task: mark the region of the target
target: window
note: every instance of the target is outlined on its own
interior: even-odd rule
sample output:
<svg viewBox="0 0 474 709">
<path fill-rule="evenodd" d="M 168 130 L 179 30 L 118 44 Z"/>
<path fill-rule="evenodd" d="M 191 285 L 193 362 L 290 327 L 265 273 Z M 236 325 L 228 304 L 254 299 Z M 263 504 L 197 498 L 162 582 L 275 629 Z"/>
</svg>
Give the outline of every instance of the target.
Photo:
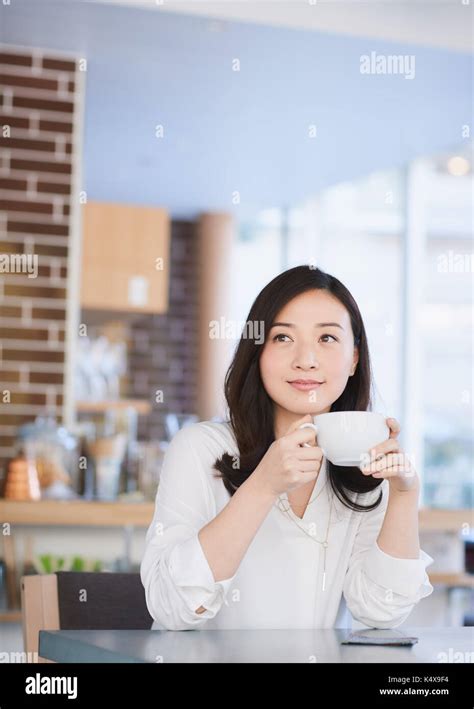
<svg viewBox="0 0 474 709">
<path fill-rule="evenodd" d="M 290 212 L 289 224 L 288 267 L 303 263 L 310 263 L 323 269 L 343 282 L 353 294 L 361 309 L 368 336 L 375 382 L 374 410 L 379 410 L 397 418 L 401 415 L 402 401 L 401 372 L 402 306 L 400 296 L 402 273 L 404 215 L 403 208 L 404 174 L 397 171 L 377 173 L 356 182 L 342 184 L 327 190 L 301 207 Z"/>
<path fill-rule="evenodd" d="M 473 461 L 472 424 L 473 420 L 472 397 L 473 328 L 472 313 L 473 278 L 472 223 L 472 199 L 474 184 L 470 160 L 461 153 L 454 157 L 446 156 L 429 162 L 423 167 L 424 221 L 426 228 L 423 269 L 424 287 L 421 306 L 422 372 L 422 408 L 424 460 L 424 501 L 426 506 L 460 508 L 471 508 L 473 503 Z"/>
<path fill-rule="evenodd" d="M 242 320 L 260 289 L 279 272 L 305 262 L 319 267 L 340 279 L 351 291 L 359 304 L 367 330 L 375 381 L 374 409 L 397 418 L 402 426 L 400 440 L 405 451 L 412 459 L 422 479 L 422 506 L 448 508 L 469 508 L 473 505 L 472 384 L 472 355 L 473 333 L 472 310 L 473 279 L 472 226 L 472 198 L 474 183 L 470 158 L 465 152 L 417 160 L 406 168 L 376 173 L 364 178 L 332 187 L 301 204 L 285 210 L 268 210 L 241 226 L 236 251 L 235 311 Z"/>
</svg>

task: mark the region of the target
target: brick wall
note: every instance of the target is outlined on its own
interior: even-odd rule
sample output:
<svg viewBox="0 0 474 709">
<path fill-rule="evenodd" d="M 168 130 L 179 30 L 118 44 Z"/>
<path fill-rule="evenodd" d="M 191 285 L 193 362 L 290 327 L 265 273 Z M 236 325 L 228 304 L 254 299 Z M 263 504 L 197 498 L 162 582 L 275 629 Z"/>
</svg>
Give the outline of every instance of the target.
<svg viewBox="0 0 474 709">
<path fill-rule="evenodd" d="M 19 425 L 31 421 L 47 407 L 61 422 L 64 391 L 64 375 L 67 317 L 68 259 L 71 230 L 71 196 L 73 192 L 74 162 L 79 153 L 75 137 L 77 129 L 79 69 L 72 57 L 47 56 L 39 51 L 0 45 L 0 252 L 4 265 L 13 266 L 12 256 L 37 256 L 38 271 L 35 277 L 16 271 L 0 272 L 0 427 L 0 472 L 13 452 L 14 435 Z M 128 396 L 152 401 L 152 414 L 139 419 L 139 437 L 144 440 L 165 439 L 165 413 L 195 413 L 197 370 L 197 262 L 195 228 L 192 222 L 174 221 L 172 225 L 169 311 L 162 315 L 146 315 L 133 322 L 130 332 L 129 379 Z M 157 390 L 163 391 L 163 403 L 156 403 Z"/>
<path fill-rule="evenodd" d="M 0 44 L 0 242 L 0 470 L 13 452 L 12 446 L 16 427 L 31 420 L 47 406 L 62 421 L 66 337 L 69 239 L 71 232 L 71 198 L 77 149 L 75 127 L 81 99 L 78 63 L 73 58 Z"/>
<path fill-rule="evenodd" d="M 141 440 L 165 440 L 165 416 L 167 412 L 180 413 L 197 413 L 197 382 L 198 286 L 197 249 L 195 226 L 192 222 L 173 221 L 171 229 L 170 260 L 171 264 L 169 302 L 168 313 L 161 315 L 147 315 L 134 322 L 131 327 L 129 366 L 130 397 L 144 398 L 152 402 L 152 413 L 145 417 L 140 417 L 138 435 Z M 163 403 L 156 403 L 156 390 L 163 390 Z"/>
</svg>

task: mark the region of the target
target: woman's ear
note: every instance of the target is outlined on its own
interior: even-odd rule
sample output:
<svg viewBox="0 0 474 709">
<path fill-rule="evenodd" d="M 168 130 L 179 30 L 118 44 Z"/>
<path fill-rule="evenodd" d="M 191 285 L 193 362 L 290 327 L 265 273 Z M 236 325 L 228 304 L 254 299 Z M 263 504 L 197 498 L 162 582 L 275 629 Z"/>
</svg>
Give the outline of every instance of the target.
<svg viewBox="0 0 474 709">
<path fill-rule="evenodd" d="M 357 348 L 355 348 L 354 351 L 354 359 L 352 367 L 351 366 L 350 376 L 353 376 L 357 367 L 359 356 Z"/>
</svg>

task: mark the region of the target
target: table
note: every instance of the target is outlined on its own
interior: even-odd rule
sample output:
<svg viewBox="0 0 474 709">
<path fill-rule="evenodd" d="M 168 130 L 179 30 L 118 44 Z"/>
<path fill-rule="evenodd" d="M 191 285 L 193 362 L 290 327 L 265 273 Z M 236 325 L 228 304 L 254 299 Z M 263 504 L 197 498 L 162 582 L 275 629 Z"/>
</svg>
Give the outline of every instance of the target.
<svg viewBox="0 0 474 709">
<path fill-rule="evenodd" d="M 102 663 L 171 663 L 175 662 L 234 663 L 242 662 L 303 663 L 409 663 L 474 662 L 474 628 L 469 627 L 453 628 L 403 628 L 403 634 L 418 636 L 420 642 L 410 647 L 345 645 L 339 643 L 347 636 L 348 630 L 336 629 L 273 630 L 199 630 L 177 631 L 147 630 L 74 630 L 40 631 L 39 646 L 39 657 L 55 662 Z"/>
</svg>

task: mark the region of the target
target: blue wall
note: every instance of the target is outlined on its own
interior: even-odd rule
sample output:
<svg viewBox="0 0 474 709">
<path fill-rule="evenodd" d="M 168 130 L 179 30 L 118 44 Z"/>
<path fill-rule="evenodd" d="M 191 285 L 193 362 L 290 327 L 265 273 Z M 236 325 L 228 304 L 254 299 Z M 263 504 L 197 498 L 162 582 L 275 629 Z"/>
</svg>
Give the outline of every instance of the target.
<svg viewBox="0 0 474 709">
<path fill-rule="evenodd" d="M 470 55 L 380 41 L 242 23 L 224 23 L 222 32 L 215 29 L 211 20 L 160 11 L 64 0 L 13 0 L 8 7 L 0 3 L 0 42 L 73 52 L 88 58 L 84 146 L 84 186 L 90 199 L 166 205 L 176 217 L 187 217 L 206 209 L 232 209 L 232 192 L 240 190 L 242 203 L 236 212 L 244 215 L 258 208 L 293 205 L 331 184 L 369 173 L 373 170 L 400 165 L 418 155 L 429 154 L 461 144 L 461 125 L 471 122 L 470 104 L 472 67 Z M 369 53 L 415 55 L 416 76 L 412 81 L 398 75 L 361 75 L 360 56 Z M 164 124 L 164 139 L 155 138 L 155 125 Z M 317 124 L 318 138 L 308 138 L 309 124 Z M 232 72 L 232 59 L 240 58 L 241 72 Z"/>
</svg>

